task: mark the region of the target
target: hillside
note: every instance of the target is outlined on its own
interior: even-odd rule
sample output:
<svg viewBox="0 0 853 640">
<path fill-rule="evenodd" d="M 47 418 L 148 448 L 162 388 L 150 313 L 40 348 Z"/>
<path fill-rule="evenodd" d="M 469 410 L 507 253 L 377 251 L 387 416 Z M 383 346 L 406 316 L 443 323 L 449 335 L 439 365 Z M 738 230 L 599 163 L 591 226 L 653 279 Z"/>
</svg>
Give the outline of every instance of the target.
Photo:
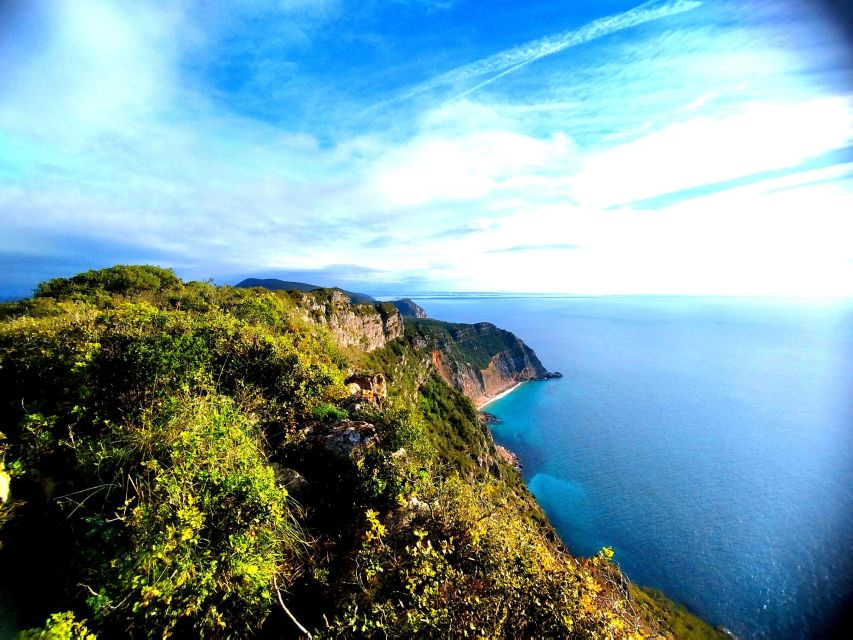
<svg viewBox="0 0 853 640">
<path fill-rule="evenodd" d="M 274 291 L 296 291 L 309 292 L 325 288 L 319 286 L 300 282 L 288 281 L 271 278 L 267 279 L 251 278 L 247 278 L 240 282 L 235 286 L 239 288 L 263 288 Z M 340 289 L 335 289 L 347 295 L 353 304 L 373 303 L 377 302 L 374 298 L 366 294 L 347 291 Z"/>
<path fill-rule="evenodd" d="M 623 577 L 607 548 L 591 559 L 567 554 L 516 470 L 497 454 L 489 431 L 471 401 L 442 376 L 503 368 L 508 375 L 539 374 L 545 368 L 518 338 L 493 326 L 404 321 L 392 304 L 348 305 L 336 291 L 289 293 L 185 283 L 160 267 L 118 267 L 42 283 L 33 298 L 0 307 L 0 544 L 0 565 L 7 569 L 0 593 L 18 628 L 37 627 L 23 637 L 182 637 L 453 638 L 457 637 L 714 638 L 723 636 L 656 593 L 639 590 Z"/>
<path fill-rule="evenodd" d="M 407 298 L 393 301 L 392 303 L 404 318 L 424 319 L 428 317 L 425 310 L 412 300 Z"/>
<path fill-rule="evenodd" d="M 473 401 L 477 406 L 518 383 L 530 380 L 544 379 L 557 375 L 547 371 L 533 351 L 512 333 L 485 322 L 472 325 L 431 320 L 413 320 L 410 332 L 413 341 L 430 349 L 433 367 L 445 380 Z"/>
</svg>

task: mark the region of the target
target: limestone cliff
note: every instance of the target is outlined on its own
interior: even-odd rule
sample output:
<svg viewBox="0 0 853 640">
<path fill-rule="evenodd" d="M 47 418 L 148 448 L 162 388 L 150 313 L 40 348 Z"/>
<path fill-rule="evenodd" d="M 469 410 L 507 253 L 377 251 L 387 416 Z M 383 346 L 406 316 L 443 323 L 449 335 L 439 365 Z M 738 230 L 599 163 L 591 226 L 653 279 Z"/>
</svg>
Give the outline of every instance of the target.
<svg viewBox="0 0 853 640">
<path fill-rule="evenodd" d="M 393 340 L 404 337 L 417 353 L 423 354 L 423 376 L 428 375 L 430 363 L 442 378 L 469 398 L 478 406 L 520 382 L 555 376 L 546 370 L 532 349 L 513 334 L 490 323 L 464 324 L 409 317 L 404 321 L 400 311 L 391 303 L 353 305 L 339 290 L 318 290 L 310 292 L 293 294 L 306 320 L 328 327 L 333 338 L 341 347 L 370 352 L 384 347 Z"/>
<path fill-rule="evenodd" d="M 534 352 L 522 341 L 513 334 L 490 323 L 465 324 L 449 323 L 432 320 L 411 320 L 413 344 L 430 350 L 432 364 L 444 379 L 471 399 L 478 406 L 520 382 L 551 377 Z"/>
<path fill-rule="evenodd" d="M 320 289 L 312 292 L 293 294 L 305 319 L 312 323 L 326 326 L 337 343 L 344 348 L 354 348 L 368 352 L 383 347 L 390 341 L 403 336 L 404 330 L 401 314 L 390 304 L 351 304 L 349 298 L 339 290 Z"/>
</svg>

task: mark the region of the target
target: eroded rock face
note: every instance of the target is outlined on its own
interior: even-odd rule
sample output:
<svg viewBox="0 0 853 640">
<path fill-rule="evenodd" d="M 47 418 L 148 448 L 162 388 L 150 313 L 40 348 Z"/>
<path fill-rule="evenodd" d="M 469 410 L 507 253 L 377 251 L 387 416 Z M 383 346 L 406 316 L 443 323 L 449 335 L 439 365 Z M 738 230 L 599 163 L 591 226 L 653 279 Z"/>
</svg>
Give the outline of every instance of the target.
<svg viewBox="0 0 853 640">
<path fill-rule="evenodd" d="M 345 382 L 351 394 L 349 402 L 350 405 L 363 404 L 368 404 L 380 409 L 385 407 L 387 396 L 387 384 L 384 375 L 380 374 L 356 374 L 347 378 Z"/>
<path fill-rule="evenodd" d="M 456 344 L 471 350 L 470 344 L 490 345 L 492 353 L 485 368 L 480 368 L 475 364 L 461 358 L 458 351 L 452 348 L 439 348 L 432 351 L 432 363 L 443 378 L 467 396 L 478 406 L 520 382 L 547 378 L 549 374 L 533 351 L 512 333 L 499 329 L 489 323 L 480 323 L 475 325 L 456 325 L 447 333 Z"/>
<path fill-rule="evenodd" d="M 495 449 L 497 457 L 507 463 L 519 470 L 522 468 L 518 458 L 515 453 L 500 445 L 495 445 Z"/>
<path fill-rule="evenodd" d="M 352 305 L 347 296 L 340 291 L 333 290 L 322 295 L 314 292 L 303 294 L 300 305 L 304 310 L 304 318 L 310 322 L 327 326 L 338 345 L 344 348 L 354 348 L 368 352 L 383 347 L 390 341 L 403 336 L 403 320 L 399 312 L 390 305 L 374 304 L 364 304 Z"/>
</svg>

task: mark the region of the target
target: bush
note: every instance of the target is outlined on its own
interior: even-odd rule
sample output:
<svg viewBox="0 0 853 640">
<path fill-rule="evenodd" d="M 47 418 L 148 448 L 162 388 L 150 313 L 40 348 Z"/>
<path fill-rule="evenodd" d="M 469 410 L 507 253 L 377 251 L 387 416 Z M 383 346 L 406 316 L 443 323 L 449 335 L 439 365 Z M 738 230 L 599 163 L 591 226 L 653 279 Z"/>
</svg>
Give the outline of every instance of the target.
<svg viewBox="0 0 853 640">
<path fill-rule="evenodd" d="M 96 640 L 96 636 L 88 631 L 85 625 L 85 621 L 76 621 L 73 612 L 67 612 L 52 614 L 43 628 L 24 630 L 19 636 L 19 640 Z"/>
<path fill-rule="evenodd" d="M 152 636 L 192 633 L 220 637 L 244 637 L 263 623 L 274 601 L 274 583 L 289 584 L 304 543 L 287 498 L 287 491 L 276 484 L 274 473 L 258 443 L 258 429 L 228 398 L 206 398 L 188 402 L 185 409 L 162 428 L 144 428 L 136 436 L 140 447 L 152 456 L 141 463 L 138 477 L 129 484 L 137 489 L 118 514 L 134 553 L 118 557 L 103 572 L 105 585 L 89 600 L 98 615 L 108 626 Z"/>
<path fill-rule="evenodd" d="M 172 270 L 146 265 L 118 265 L 113 267 L 99 270 L 91 270 L 77 275 L 71 278 L 57 278 L 40 284 L 36 291 L 36 297 L 71 298 L 85 298 L 104 293 L 130 296 L 152 291 L 162 291 L 182 284 Z"/>
</svg>

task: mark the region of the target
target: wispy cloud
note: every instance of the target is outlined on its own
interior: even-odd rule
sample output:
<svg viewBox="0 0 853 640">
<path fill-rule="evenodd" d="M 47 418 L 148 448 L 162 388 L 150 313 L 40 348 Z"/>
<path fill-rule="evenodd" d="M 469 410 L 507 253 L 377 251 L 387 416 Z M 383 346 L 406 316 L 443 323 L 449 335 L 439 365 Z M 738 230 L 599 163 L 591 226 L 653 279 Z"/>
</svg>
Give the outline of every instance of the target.
<svg viewBox="0 0 853 640">
<path fill-rule="evenodd" d="M 583 3 L 586 26 L 540 38 L 493 56 L 494 40 L 476 32 L 480 23 L 464 23 L 465 37 L 440 26 L 471 17 L 463 3 L 428 12 L 428 2 L 350 4 L 342 0 L 242 1 L 217 14 L 196 1 L 141 6 L 104 0 L 63 0 L 49 3 L 19 3 L 29 18 L 0 38 L 0 287 L 32 285 L 39 279 L 118 261 L 157 261 L 188 277 L 235 281 L 249 275 L 272 275 L 364 290 L 369 282 L 425 289 L 524 289 L 534 279 L 544 290 L 593 292 L 806 290 L 815 281 L 827 290 L 851 290 L 849 211 L 853 208 L 849 158 L 829 158 L 850 137 L 853 87 L 838 89 L 846 62 L 830 28 L 794 1 L 764 2 L 747 12 L 737 0 L 650 2 L 610 18 L 596 19 L 597 3 Z M 498 4 L 491 18 L 509 32 L 526 5 Z M 356 114 L 388 94 L 420 96 L 359 119 Z M 445 101 L 526 66 L 524 75 L 452 102 Z M 407 48 L 413 37 L 425 37 L 432 56 Z M 538 66 L 530 63 L 586 43 L 587 47 Z M 480 61 L 437 74 L 463 55 Z M 528 34 L 557 30 L 540 16 Z M 412 77 L 433 79 L 409 88 L 397 81 Z"/>
<path fill-rule="evenodd" d="M 545 251 L 549 252 L 556 251 L 567 251 L 576 250 L 580 248 L 578 244 L 562 243 L 553 243 L 551 244 L 517 245 L 496 249 L 487 250 L 487 253 L 517 253 L 539 251 Z"/>
<path fill-rule="evenodd" d="M 572 179 L 573 193 L 582 201 L 604 207 L 643 200 L 661 195 L 742 178 L 763 172 L 794 167 L 809 159 L 846 146 L 853 138 L 853 104 L 847 97 L 832 97 L 789 103 L 756 103 L 743 105 L 739 113 L 724 117 L 703 116 L 671 124 L 638 139 L 586 157 L 582 170 Z"/>
<path fill-rule="evenodd" d="M 580 28 L 541 38 L 448 71 L 417 85 L 397 99 L 407 99 L 443 86 L 459 86 L 465 83 L 485 76 L 489 77 L 454 95 L 452 99 L 462 98 L 538 60 L 626 29 L 688 11 L 701 6 L 702 2 L 698 0 L 652 0 L 623 13 L 595 20 Z"/>
</svg>

